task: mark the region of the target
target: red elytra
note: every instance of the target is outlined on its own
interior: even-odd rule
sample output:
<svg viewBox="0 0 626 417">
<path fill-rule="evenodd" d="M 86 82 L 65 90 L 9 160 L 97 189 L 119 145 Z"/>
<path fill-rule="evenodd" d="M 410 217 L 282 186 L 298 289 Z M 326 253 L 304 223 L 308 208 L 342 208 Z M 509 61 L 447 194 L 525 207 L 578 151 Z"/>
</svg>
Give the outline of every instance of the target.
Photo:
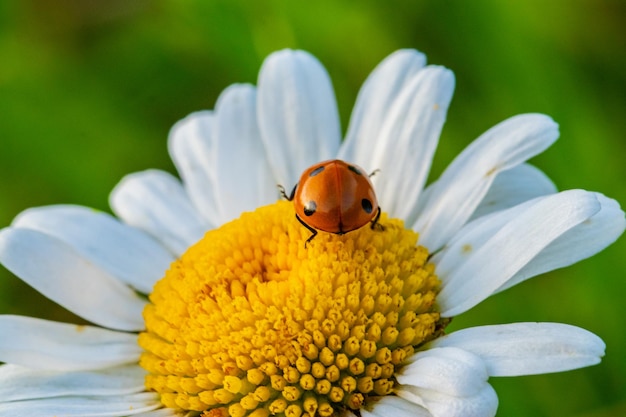
<svg viewBox="0 0 626 417">
<path fill-rule="evenodd" d="M 285 194 L 284 188 L 279 187 L 284 197 L 294 203 L 297 219 L 313 233 L 306 242 L 310 242 L 317 234 L 318 230 L 341 235 L 360 228 L 371 222 L 372 229 L 377 223 L 381 212 L 370 178 L 361 167 L 339 160 L 328 160 L 313 165 L 304 171 L 289 197 Z"/>
</svg>

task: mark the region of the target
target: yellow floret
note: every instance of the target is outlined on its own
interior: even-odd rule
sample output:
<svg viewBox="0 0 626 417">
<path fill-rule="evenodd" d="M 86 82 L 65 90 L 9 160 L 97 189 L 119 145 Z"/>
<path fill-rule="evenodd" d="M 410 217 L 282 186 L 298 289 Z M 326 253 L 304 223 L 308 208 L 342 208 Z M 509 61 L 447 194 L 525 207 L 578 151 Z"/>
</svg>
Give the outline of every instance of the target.
<svg viewBox="0 0 626 417">
<path fill-rule="evenodd" d="M 321 232 L 305 247 L 304 243 L 310 234 L 295 218 L 292 203 L 280 202 L 259 209 L 208 233 L 175 262 L 155 287 L 144 315 L 147 330 L 138 337 L 144 352 L 139 363 L 148 373 L 145 387 L 160 394 L 162 403 L 167 407 L 199 412 L 206 416 L 261 417 L 277 415 L 294 417 L 305 415 L 332 416 L 346 409 L 359 409 L 370 399 L 393 392 L 395 371 L 418 346 L 433 338 L 444 324 L 434 307 L 439 285 L 425 248 L 417 245 L 418 234 L 404 228 L 401 221 L 381 216 L 382 230 L 365 227 L 342 236 Z"/>
</svg>

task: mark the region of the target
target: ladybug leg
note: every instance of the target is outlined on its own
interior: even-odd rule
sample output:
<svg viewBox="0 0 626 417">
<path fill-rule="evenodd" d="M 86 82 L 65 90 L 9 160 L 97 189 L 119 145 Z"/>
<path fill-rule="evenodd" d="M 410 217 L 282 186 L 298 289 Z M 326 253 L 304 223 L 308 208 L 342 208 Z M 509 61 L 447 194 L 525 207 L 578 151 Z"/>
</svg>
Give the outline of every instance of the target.
<svg viewBox="0 0 626 417">
<path fill-rule="evenodd" d="M 305 248 L 306 248 L 308 243 L 318 234 L 317 230 L 316 230 L 307 224 L 296 214 L 296 219 L 305 227 L 312 233 L 310 237 L 305 241 Z"/>
<path fill-rule="evenodd" d="M 294 197 L 296 189 L 298 184 L 296 183 L 289 196 L 286 195 L 285 189 L 281 184 L 277 185 L 277 186 L 282 197 L 288 201 L 292 201 Z"/>
<path fill-rule="evenodd" d="M 370 178 L 372 177 L 381 171 L 380 169 L 375 169 L 375 170 L 371 172 L 368 176 Z"/>
<path fill-rule="evenodd" d="M 383 231 L 384 230 L 384 226 L 378 222 L 382 211 L 380 207 L 378 207 L 378 210 L 376 215 L 374 219 L 372 220 L 371 224 L 371 228 L 373 231 L 376 227 L 379 230 Z"/>
</svg>

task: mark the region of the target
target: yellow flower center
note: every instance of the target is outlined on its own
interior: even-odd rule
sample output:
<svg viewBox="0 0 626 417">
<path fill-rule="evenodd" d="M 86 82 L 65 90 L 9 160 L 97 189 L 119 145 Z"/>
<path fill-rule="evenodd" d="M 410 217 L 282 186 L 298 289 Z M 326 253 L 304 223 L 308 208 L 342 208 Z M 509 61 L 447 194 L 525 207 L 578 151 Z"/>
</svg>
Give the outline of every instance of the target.
<svg viewBox="0 0 626 417">
<path fill-rule="evenodd" d="M 338 415 L 345 409 L 359 409 L 366 403 L 393 392 L 395 383 L 394 374 L 416 347 L 435 337 L 444 325 L 434 307 L 439 284 L 426 249 L 417 245 L 418 234 L 405 228 L 400 220 L 381 217 L 382 231 L 365 227 L 342 236 L 320 232 L 305 248 L 305 241 L 311 234 L 296 220 L 292 203 L 282 201 L 259 209 L 208 233 L 175 262 L 155 287 L 144 313 L 146 331 L 138 337 L 144 351 L 139 364 L 147 371 L 146 388 L 157 392 L 166 407 L 196 412 L 205 416 L 262 417 L 273 415 L 292 417 Z"/>
</svg>

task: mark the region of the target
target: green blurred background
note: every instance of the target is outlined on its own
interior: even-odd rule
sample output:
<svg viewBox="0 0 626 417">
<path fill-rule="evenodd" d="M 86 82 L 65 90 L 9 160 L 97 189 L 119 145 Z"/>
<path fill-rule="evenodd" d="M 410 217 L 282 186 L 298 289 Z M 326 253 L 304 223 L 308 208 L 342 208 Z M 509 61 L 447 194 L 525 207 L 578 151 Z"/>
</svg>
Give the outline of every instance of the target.
<svg viewBox="0 0 626 417">
<path fill-rule="evenodd" d="M 282 1 L 66 0 L 62 1 L 24 0 L 0 2 L 0 227 L 7 225 L 16 214 L 27 207 L 70 202 L 108 210 L 108 193 L 124 174 L 153 167 L 175 172 L 166 150 L 166 136 L 172 124 L 192 111 L 213 107 L 219 92 L 233 82 L 254 82 L 263 59 L 271 52 L 285 47 L 306 49 L 316 55 L 330 72 L 338 99 L 344 131 L 358 90 L 370 70 L 384 57 L 398 48 L 411 47 L 427 53 L 430 63 L 445 65 L 455 71 L 458 84 L 434 163 L 435 175 L 467 144 L 490 126 L 512 115 L 525 112 L 545 112 L 561 125 L 561 140 L 533 161 L 553 179 L 560 189 L 583 188 L 603 192 L 626 205 L 626 53 L 626 2 L 602 0 L 572 1 L 462 1 L 384 2 L 319 1 L 314 4 Z M 607 356 L 599 366 L 561 374 L 528 377 L 491 379 L 500 397 L 499 416 L 562 416 L 597 417 L 626 415 L 626 332 L 623 325 L 626 291 L 626 237 L 594 258 L 523 284 L 488 301 L 454 321 L 453 327 L 521 321 L 551 321 L 575 324 L 599 334 L 607 343 Z M 76 321 L 74 317 L 36 293 L 4 269 L 0 267 L 0 312 Z"/>
</svg>

